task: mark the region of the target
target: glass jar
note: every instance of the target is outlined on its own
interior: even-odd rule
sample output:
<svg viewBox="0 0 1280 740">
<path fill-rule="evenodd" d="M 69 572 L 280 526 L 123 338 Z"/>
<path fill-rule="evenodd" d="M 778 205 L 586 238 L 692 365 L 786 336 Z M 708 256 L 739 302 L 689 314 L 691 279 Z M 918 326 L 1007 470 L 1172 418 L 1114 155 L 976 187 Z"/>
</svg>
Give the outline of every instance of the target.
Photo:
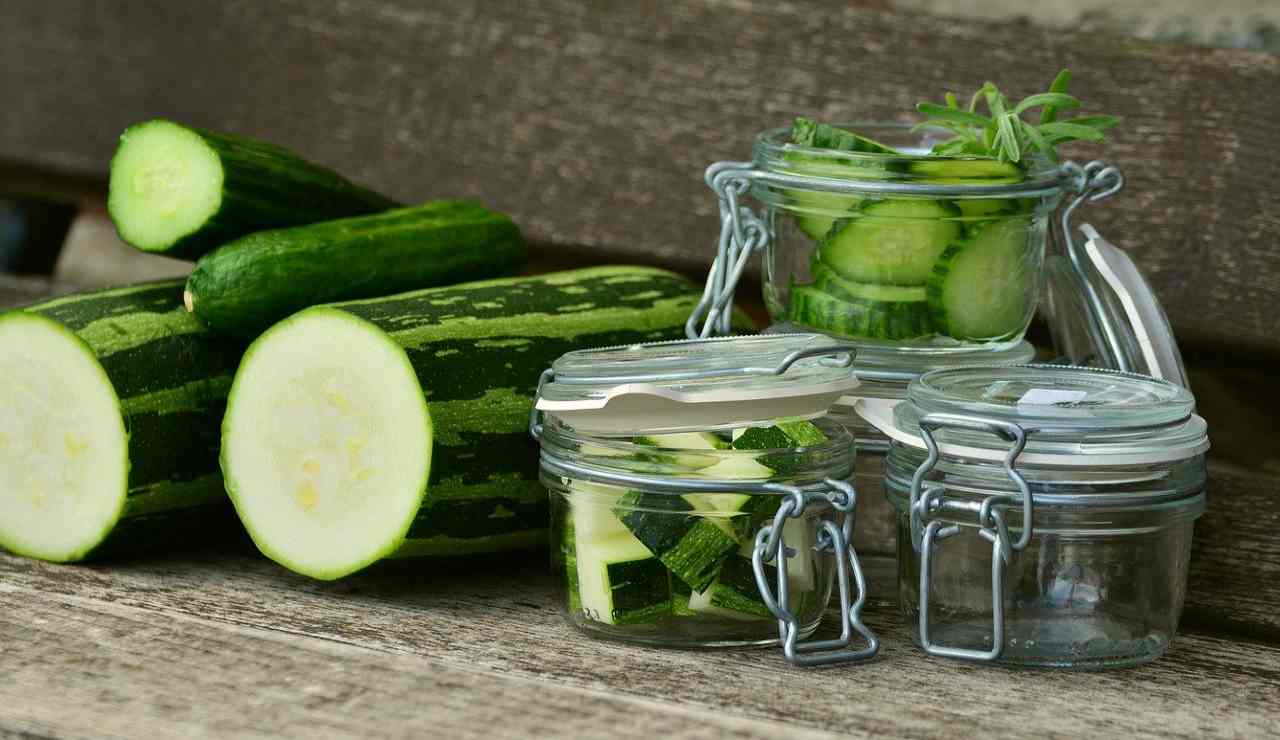
<svg viewBox="0 0 1280 740">
<path fill-rule="evenodd" d="M 963 368 L 933 371 L 910 383 L 907 400 L 895 406 L 859 406 L 861 413 L 892 437 L 884 483 L 897 515 L 900 603 L 905 617 L 917 626 L 916 641 L 931 655 L 1029 666 L 1112 668 L 1144 663 L 1162 656 L 1175 632 L 1183 603 L 1194 521 L 1205 508 L 1207 431 L 1204 420 L 1193 414 L 1194 398 L 1181 386 L 1143 376 L 1049 365 L 999 369 Z"/>
<path fill-rule="evenodd" d="M 759 483 L 812 487 L 827 478 L 848 481 L 852 475 L 851 438 L 842 427 L 824 418 L 813 423 L 828 441 L 805 449 L 793 447 L 746 451 L 729 448 L 731 430 L 702 430 L 691 434 L 725 443 L 726 449 L 690 449 L 672 446 L 691 439 L 683 434 L 649 436 L 664 447 L 636 443 L 637 436 L 599 437 L 581 433 L 552 419 L 544 424 L 541 437 L 544 454 L 573 463 L 574 470 L 544 464 L 542 478 L 551 498 L 553 568 L 558 575 L 567 618 L 574 626 L 593 635 L 669 647 L 705 647 L 777 645 L 777 621 L 764 602 L 755 581 L 752 559 L 756 532 L 777 515 L 783 494 L 750 488 L 712 493 L 691 485 L 674 490 L 647 482 L 609 483 L 591 473 L 637 474 L 638 478 L 710 480 L 723 476 Z M 817 628 L 828 604 L 835 573 L 835 558 L 814 548 L 823 521 L 834 521 L 837 511 L 821 501 L 785 522 L 783 531 L 791 553 L 786 562 L 790 602 L 801 640 Z M 778 577 L 776 565 L 764 568 L 771 583 Z M 789 460 L 786 466 L 763 465 L 782 458 Z"/>
<path fill-rule="evenodd" d="M 1041 293 L 1050 216 L 1070 191 L 1096 200 L 1118 190 L 1122 180 L 1112 167 L 1100 178 L 1101 168 L 1034 160 L 1024 167 L 987 158 L 929 155 L 932 140 L 903 125 L 857 124 L 849 127 L 900 152 L 889 154 L 803 147 L 790 143 L 790 129 L 768 129 L 756 139 L 753 162 L 721 162 L 708 169 L 707 180 L 720 197 L 722 234 L 705 305 L 689 326 L 707 317 L 701 336 L 724 330 L 727 301 L 751 251 L 763 251 L 763 293 L 772 320 L 856 341 L 863 346 L 891 346 L 901 352 L 967 352 L 976 348 L 1009 349 L 1022 340 Z M 759 214 L 739 204 L 747 193 L 762 207 Z"/>
<path fill-rule="evenodd" d="M 832 407 L 830 417 L 847 428 L 854 437 L 856 452 L 855 485 L 859 493 L 855 537 L 860 552 L 880 554 L 896 553 L 897 516 L 890 504 L 885 488 L 886 457 L 890 447 L 890 438 L 859 415 L 847 398 Z M 931 354 L 862 348 L 855 361 L 855 371 L 860 381 L 857 393 L 859 398 L 891 402 L 906 399 L 908 384 L 925 372 L 956 366 L 978 366 L 993 367 L 1019 365 L 1031 362 L 1035 355 L 1035 347 L 1023 340 L 1011 348 L 999 351 L 978 350 L 959 353 Z"/>
<path fill-rule="evenodd" d="M 557 360 L 541 381 L 531 431 L 541 444 L 541 476 L 551 498 L 552 557 L 568 622 L 588 635 L 666 647 L 735 647 L 781 644 L 788 660 L 801 664 L 858 660 L 874 654 L 879 644 L 859 619 L 866 585 L 851 541 L 856 495 L 851 484 L 855 448 L 848 430 L 824 417 L 832 402 L 857 386 L 848 346 L 821 335 L 791 334 L 646 344 L 572 352 Z M 824 616 L 833 590 L 840 595 L 842 634 L 839 640 L 806 641 Z M 865 648 L 848 649 L 856 632 L 868 640 Z"/>
</svg>

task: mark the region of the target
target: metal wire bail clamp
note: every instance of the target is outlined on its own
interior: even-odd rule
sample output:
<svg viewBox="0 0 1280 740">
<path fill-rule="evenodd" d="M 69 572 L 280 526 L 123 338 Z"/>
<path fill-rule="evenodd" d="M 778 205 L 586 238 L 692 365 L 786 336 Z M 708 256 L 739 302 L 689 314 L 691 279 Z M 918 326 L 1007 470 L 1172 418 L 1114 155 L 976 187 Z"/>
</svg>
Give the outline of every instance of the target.
<svg viewBox="0 0 1280 740">
<path fill-rule="evenodd" d="M 1033 536 L 1033 497 L 1026 481 L 1015 465 L 1027 442 L 1027 430 L 1015 423 L 965 415 L 936 413 L 923 416 L 918 423 L 929 455 L 913 474 L 909 503 L 911 537 L 913 546 L 920 555 L 919 608 L 919 636 L 921 647 L 929 655 L 980 661 L 994 661 L 1000 657 L 1004 646 L 1004 623 L 1003 594 L 1004 572 L 1014 554 L 1026 548 Z M 930 638 L 929 596 L 935 549 L 945 540 L 961 533 L 960 524 L 946 524 L 934 516 L 943 512 L 976 514 L 980 536 L 992 543 L 992 646 L 989 651 L 935 645 Z M 941 454 L 933 431 L 948 428 L 991 433 L 1012 443 L 1003 460 L 1004 471 L 1018 489 L 1018 494 L 1000 494 L 988 496 L 981 502 L 947 499 L 943 485 L 925 486 L 925 477 L 937 464 Z M 1016 505 L 1022 506 L 1022 532 L 1017 541 L 1011 541 L 1003 510 Z"/>
<path fill-rule="evenodd" d="M 1125 185 L 1124 175 L 1118 168 L 1094 159 L 1083 166 L 1068 161 L 1061 166 L 1072 178 L 1076 195 L 1060 212 L 1060 235 L 1064 251 L 1089 304 L 1086 319 L 1095 345 L 1109 348 L 1111 361 L 1115 363 L 1116 369 L 1130 372 L 1134 371 L 1124 351 L 1119 336 L 1119 329 L 1114 325 L 1098 291 L 1084 266 L 1088 261 L 1077 244 L 1072 230 L 1072 216 L 1083 203 L 1101 201 L 1119 192 Z"/>
<path fill-rule="evenodd" d="M 757 588 L 767 608 L 778 619 L 779 635 L 785 659 L 793 665 L 812 666 L 865 661 L 875 656 L 879 649 L 879 639 L 861 618 L 867 592 L 865 576 L 852 543 L 856 490 L 847 482 L 826 478 L 827 491 L 806 493 L 797 488 L 791 488 L 771 523 L 756 533 L 752 562 Z M 814 547 L 819 553 L 829 549 L 835 553 L 841 620 L 841 635 L 836 639 L 799 641 L 799 621 L 790 609 L 789 580 L 786 562 L 793 551 L 786 548 L 783 530 L 787 518 L 800 518 L 815 498 L 826 501 L 842 514 L 841 526 L 830 520 L 823 521 L 819 538 Z M 765 570 L 765 563 L 776 560 L 776 598 Z M 850 649 L 855 632 L 867 642 L 863 648 Z M 850 594 L 850 576 L 857 595 Z"/>
</svg>

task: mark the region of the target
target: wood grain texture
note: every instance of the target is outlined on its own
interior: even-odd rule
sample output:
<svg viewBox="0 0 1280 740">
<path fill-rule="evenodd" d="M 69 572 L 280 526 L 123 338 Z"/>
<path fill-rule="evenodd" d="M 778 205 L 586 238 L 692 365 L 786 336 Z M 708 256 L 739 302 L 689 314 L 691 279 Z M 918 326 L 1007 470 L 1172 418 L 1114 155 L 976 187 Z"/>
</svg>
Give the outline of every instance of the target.
<svg viewBox="0 0 1280 740">
<path fill-rule="evenodd" d="M 1280 190 L 1273 183 L 1280 149 L 1254 145 L 1280 113 L 1280 57 L 1243 51 L 1214 50 L 918 14 L 895 14 L 867 6 L 749 0 L 689 0 L 668 3 L 468 0 L 426 4 L 403 0 L 160 3 L 77 0 L 15 0 L 0 7 L 0 95 L 9 107 L 0 122 L 0 160 L 102 178 L 118 132 L 131 121 L 160 115 L 273 139 L 406 200 L 448 195 L 476 197 L 511 214 L 537 243 L 568 246 L 599 259 L 635 258 L 701 272 L 711 249 L 717 219 L 700 173 L 712 160 L 746 158 L 755 132 L 803 113 L 834 120 L 901 118 L 917 100 L 994 79 L 1016 94 L 1038 91 L 1061 66 L 1073 67 L 1082 99 L 1125 120 L 1105 156 L 1125 169 L 1131 185 L 1122 196 L 1084 216 L 1133 253 L 1150 275 L 1184 340 L 1278 347 L 1271 311 L 1280 294 Z"/>
<path fill-rule="evenodd" d="M 199 617 L 155 613 L 72 596 L 32 599 L 29 592 L 0 586 L 0 630 L 10 637 L 2 660 L 7 678 L 0 687 L 0 729 L 53 737 L 82 736 L 105 738 L 210 738 L 583 737 L 596 736 L 623 717 L 631 737 L 713 738 L 728 735 L 755 738 L 777 737 L 779 733 L 814 739 L 837 736 L 765 720 L 748 720 L 668 703 L 585 688 L 551 685 L 531 677 L 470 670 L 464 666 L 412 655 L 393 655 L 327 640 L 209 622 Z"/>
<path fill-rule="evenodd" d="M 1280 710 L 1280 647 L 1196 634 L 1181 635 L 1166 658 L 1143 668 L 1108 673 L 1008 670 L 924 658 L 912 647 L 889 602 L 876 597 L 867 615 L 886 640 L 883 657 L 867 665 L 820 670 L 789 668 L 774 651 L 660 651 L 586 639 L 570 631 L 553 602 L 545 562 L 467 561 L 448 566 L 400 562 L 330 585 L 303 580 L 249 553 L 204 551 L 162 560 L 137 560 L 106 567 L 59 567 L 0 555 L 0 623 L 9 640 L 0 668 L 21 678 L 0 687 L 0 726 L 61 737 L 90 732 L 82 723 L 106 716 L 111 732 L 126 734 L 148 729 L 191 736 L 257 731 L 288 734 L 342 733 L 372 720 L 371 735 L 421 733 L 428 719 L 459 737 L 512 728 L 514 734 L 650 736 L 658 730 L 795 735 L 806 729 L 856 737 L 1026 737 L 1108 736 L 1197 738 L 1266 736 Z M 882 559 L 869 567 L 876 593 L 883 593 L 892 565 Z M 581 723 L 562 729 L 555 718 Z"/>
</svg>

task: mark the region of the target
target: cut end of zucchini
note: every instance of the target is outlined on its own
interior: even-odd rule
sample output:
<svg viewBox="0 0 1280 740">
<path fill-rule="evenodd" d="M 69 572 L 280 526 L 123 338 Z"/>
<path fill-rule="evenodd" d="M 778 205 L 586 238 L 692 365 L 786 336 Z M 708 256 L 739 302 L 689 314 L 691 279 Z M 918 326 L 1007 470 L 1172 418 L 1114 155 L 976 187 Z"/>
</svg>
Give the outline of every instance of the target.
<svg viewBox="0 0 1280 740">
<path fill-rule="evenodd" d="M 404 350 L 373 324 L 336 309 L 314 307 L 272 327 L 250 347 L 234 380 L 223 429 L 223 469 L 228 491 L 242 521 L 262 553 L 299 574 L 326 580 L 345 576 L 393 553 L 400 546 L 421 504 L 426 486 L 432 447 L 431 422 L 420 384 Z"/>
<path fill-rule="evenodd" d="M 188 313 L 193 313 L 195 309 L 195 297 L 192 292 L 184 289 L 183 298 L 184 307 Z"/>
<path fill-rule="evenodd" d="M 58 562 L 80 560 L 105 538 L 123 512 L 128 488 L 128 440 L 116 391 L 90 349 L 76 336 L 57 322 L 31 314 L 16 312 L 0 317 L 0 547 L 29 557 Z"/>
<path fill-rule="evenodd" d="M 182 238 L 196 232 L 220 210 L 224 175 L 220 157 L 198 134 L 178 124 L 164 120 L 152 120 L 128 128 L 123 134 L 111 164 L 108 209 L 122 239 L 136 248 L 146 251 L 165 251 Z"/>
</svg>

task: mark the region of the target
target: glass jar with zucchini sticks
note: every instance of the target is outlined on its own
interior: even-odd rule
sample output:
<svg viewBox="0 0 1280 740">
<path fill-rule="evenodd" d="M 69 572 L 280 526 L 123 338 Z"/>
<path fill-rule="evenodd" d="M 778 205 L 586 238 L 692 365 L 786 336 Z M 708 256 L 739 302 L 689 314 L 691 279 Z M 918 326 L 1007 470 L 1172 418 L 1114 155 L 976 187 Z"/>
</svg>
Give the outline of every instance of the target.
<svg viewBox="0 0 1280 740">
<path fill-rule="evenodd" d="M 1070 230 L 1070 215 L 1081 201 L 1105 199 L 1124 184 L 1119 171 L 1096 162 L 1083 166 L 1033 157 L 1018 164 L 982 157 L 932 155 L 930 136 L 903 125 L 856 125 L 838 135 L 805 133 L 814 123 L 801 121 L 793 127 L 765 131 L 757 138 L 753 162 L 720 162 L 707 169 L 706 181 L 719 197 L 722 231 L 704 299 L 688 325 L 690 336 L 708 336 L 721 331 L 737 282 L 753 253 L 762 254 L 764 300 L 772 321 L 874 345 L 930 353 L 1009 349 L 1021 342 L 1040 297 L 1052 216 L 1059 212 L 1064 229 Z M 750 197 L 759 210 L 744 203 Z"/>
<path fill-rule="evenodd" d="M 824 417 L 832 404 L 856 387 L 850 346 L 818 334 L 784 334 L 656 343 L 570 352 L 557 360 L 541 379 L 530 431 L 541 445 L 541 475 L 551 499 L 552 555 L 569 623 L 591 636 L 669 647 L 725 647 L 781 644 L 787 659 L 800 665 L 869 659 L 879 649 L 875 636 L 860 620 L 867 587 L 851 539 L 857 495 L 851 483 L 854 455 L 850 433 Z M 809 639 L 823 617 L 833 591 L 838 597 L 842 622 L 831 639 Z"/>
<path fill-rule="evenodd" d="M 911 382 L 904 402 L 858 400 L 858 412 L 891 438 L 884 485 L 897 514 L 900 605 L 923 649 L 930 655 L 1017 665 L 1091 669 L 1129 666 L 1157 659 L 1165 652 L 1175 632 L 1183 604 L 1194 522 L 1205 509 L 1207 429 L 1188 390 L 1171 382 L 1135 374 L 1060 366 L 1028 366 L 1011 368 L 956 368 L 930 372 Z"/>
</svg>

